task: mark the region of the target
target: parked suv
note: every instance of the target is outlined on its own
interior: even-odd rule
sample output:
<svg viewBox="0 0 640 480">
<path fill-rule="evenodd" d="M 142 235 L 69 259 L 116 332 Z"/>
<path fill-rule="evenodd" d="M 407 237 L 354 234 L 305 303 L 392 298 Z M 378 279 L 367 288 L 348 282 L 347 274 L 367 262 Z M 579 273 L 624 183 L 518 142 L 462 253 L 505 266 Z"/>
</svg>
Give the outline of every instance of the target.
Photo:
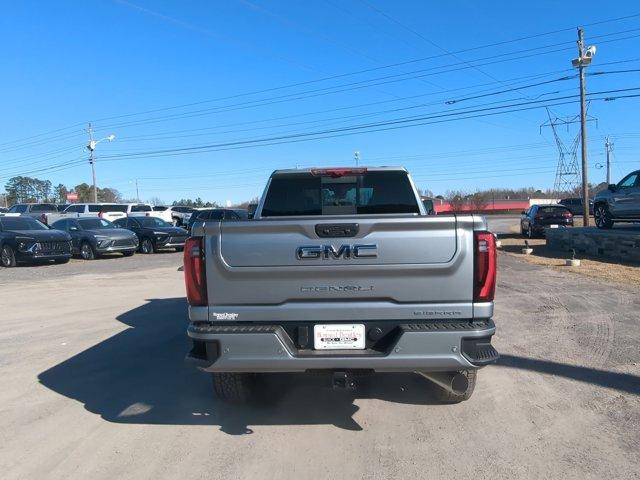
<svg viewBox="0 0 640 480">
<path fill-rule="evenodd" d="M 137 235 L 139 242 L 139 252 L 146 254 L 154 253 L 162 249 L 174 249 L 182 252 L 188 233 L 183 229 L 172 225 L 159 218 L 151 217 L 130 217 L 116 220 L 114 223 L 115 226 L 133 231 Z"/>
<path fill-rule="evenodd" d="M 189 220 L 195 209 L 190 207 L 182 206 L 154 206 L 153 209 L 154 211 L 162 213 L 162 219 L 176 226 L 183 226 L 187 225 Z"/>
<path fill-rule="evenodd" d="M 243 209 L 232 209 L 215 208 L 211 209 L 195 210 L 188 221 L 187 228 L 190 231 L 193 225 L 197 222 L 228 220 L 248 220 L 248 211 Z"/>
<path fill-rule="evenodd" d="M 607 189 L 596 194 L 594 201 L 594 212 L 596 227 L 605 229 L 613 227 L 614 222 L 635 222 L 640 221 L 640 170 L 630 173 L 617 184 L 610 184 Z"/>
<path fill-rule="evenodd" d="M 527 211 L 523 211 L 520 224 L 521 228 L 521 234 L 531 238 L 544 235 L 545 228 L 555 228 L 573 226 L 573 215 L 569 209 L 562 205 L 533 205 Z"/>
<path fill-rule="evenodd" d="M 579 198 L 567 198 L 559 201 L 558 203 L 566 207 L 570 210 L 573 215 L 584 215 L 583 199 Z M 593 216 L 594 210 L 594 204 L 593 200 L 589 200 L 589 214 Z"/>
<path fill-rule="evenodd" d="M 92 260 L 105 253 L 121 253 L 125 256 L 132 256 L 138 248 L 138 239 L 135 233 L 129 230 L 116 227 L 113 223 L 102 218 L 92 217 L 72 218 L 58 220 L 52 224 L 51 228 L 68 232 L 72 239 L 72 252 L 78 254 L 85 260 Z"/>
<path fill-rule="evenodd" d="M 50 261 L 57 263 L 67 263 L 71 257 L 71 238 L 68 233 L 50 229 L 45 225 L 37 220 L 28 216 L 2 216 L 0 220 L 0 264 L 4 267 L 13 267 L 22 262 L 31 263 Z"/>
</svg>

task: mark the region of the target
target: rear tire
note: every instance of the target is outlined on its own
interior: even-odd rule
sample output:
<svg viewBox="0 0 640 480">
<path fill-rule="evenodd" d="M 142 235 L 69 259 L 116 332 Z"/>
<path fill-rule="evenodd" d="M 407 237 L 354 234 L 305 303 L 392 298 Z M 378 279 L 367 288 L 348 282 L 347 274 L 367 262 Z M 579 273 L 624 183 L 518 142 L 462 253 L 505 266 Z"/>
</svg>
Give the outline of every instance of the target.
<svg viewBox="0 0 640 480">
<path fill-rule="evenodd" d="M 3 245 L 0 251 L 0 263 L 3 267 L 8 268 L 15 267 L 16 265 L 15 253 L 12 247 L 8 245 Z"/>
<path fill-rule="evenodd" d="M 64 258 L 66 259 L 55 259 L 54 262 L 56 264 L 65 264 L 69 263 L 70 259 L 68 258 Z"/>
<path fill-rule="evenodd" d="M 253 387 L 255 380 L 255 375 L 248 373 L 212 373 L 214 395 L 220 399 L 232 403 L 244 403 L 251 399 L 253 391 Z"/>
<path fill-rule="evenodd" d="M 135 252 L 133 251 L 126 251 L 128 252 L 123 252 L 123 256 L 125 257 L 129 257 L 133 256 Z"/>
<path fill-rule="evenodd" d="M 175 248 L 176 252 L 182 252 L 184 249 L 184 247 L 177 247 Z"/>
<path fill-rule="evenodd" d="M 437 387 L 438 392 L 437 397 L 440 402 L 449 404 L 458 403 L 468 400 L 472 395 L 475 388 L 478 370 L 465 370 L 460 372 L 467 377 L 468 383 L 467 390 L 461 394 L 456 394 L 448 391 L 440 387 Z"/>
<path fill-rule="evenodd" d="M 603 229 L 608 229 L 612 228 L 614 223 L 611 219 L 610 213 L 606 204 L 599 204 L 594 207 L 594 213 L 595 223 L 598 228 Z"/>
</svg>

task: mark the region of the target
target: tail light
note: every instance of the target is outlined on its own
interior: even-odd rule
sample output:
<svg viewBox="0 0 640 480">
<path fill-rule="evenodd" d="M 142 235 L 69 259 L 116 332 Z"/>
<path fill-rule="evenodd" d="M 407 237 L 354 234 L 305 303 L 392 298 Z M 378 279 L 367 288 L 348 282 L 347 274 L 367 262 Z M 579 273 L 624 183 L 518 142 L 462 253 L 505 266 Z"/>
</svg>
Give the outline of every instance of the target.
<svg viewBox="0 0 640 480">
<path fill-rule="evenodd" d="M 570 212 L 563 212 L 562 215 L 563 218 L 572 218 L 573 216 L 574 215 Z"/>
<path fill-rule="evenodd" d="M 497 259 L 495 238 L 493 234 L 489 232 L 475 232 L 474 273 L 474 302 L 486 302 L 493 301 L 495 293 L 497 266 Z"/>
<path fill-rule="evenodd" d="M 193 306 L 204 306 L 208 304 L 204 256 L 203 238 L 199 237 L 191 237 L 186 240 L 184 248 L 184 271 L 187 299 L 188 303 Z"/>
<path fill-rule="evenodd" d="M 47 224 L 47 218 L 46 214 L 42 213 L 40 217 L 40 221 L 45 224 Z"/>
<path fill-rule="evenodd" d="M 101 211 L 98 213 L 98 217 L 101 218 L 103 218 L 103 213 L 105 212 Z"/>
<path fill-rule="evenodd" d="M 315 176 L 329 176 L 335 178 L 351 175 L 361 175 L 367 173 L 367 168 L 327 168 L 323 169 L 312 169 L 311 174 Z"/>
</svg>

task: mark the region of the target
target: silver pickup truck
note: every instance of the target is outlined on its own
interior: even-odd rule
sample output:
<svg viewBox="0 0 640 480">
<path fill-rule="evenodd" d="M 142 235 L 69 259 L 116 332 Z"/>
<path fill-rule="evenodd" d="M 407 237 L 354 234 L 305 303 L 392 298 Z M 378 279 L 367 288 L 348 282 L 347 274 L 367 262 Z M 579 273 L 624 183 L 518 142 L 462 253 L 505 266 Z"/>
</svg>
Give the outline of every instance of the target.
<svg viewBox="0 0 640 480">
<path fill-rule="evenodd" d="M 492 320 L 496 273 L 496 252 L 494 236 L 488 232 L 485 218 L 473 214 L 428 216 L 408 172 L 401 167 L 282 170 L 273 172 L 252 220 L 231 222 L 196 222 L 184 251 L 184 268 L 190 323 L 187 332 L 194 345 L 186 358 L 213 376 L 214 391 L 221 399 L 244 401 L 255 391 L 257 373 L 327 371 L 335 386 L 354 388 L 356 374 L 372 372 L 417 372 L 436 384 L 442 401 L 457 402 L 468 399 L 474 390 L 478 368 L 498 360 L 498 354 L 490 342 L 496 328 Z"/>
</svg>

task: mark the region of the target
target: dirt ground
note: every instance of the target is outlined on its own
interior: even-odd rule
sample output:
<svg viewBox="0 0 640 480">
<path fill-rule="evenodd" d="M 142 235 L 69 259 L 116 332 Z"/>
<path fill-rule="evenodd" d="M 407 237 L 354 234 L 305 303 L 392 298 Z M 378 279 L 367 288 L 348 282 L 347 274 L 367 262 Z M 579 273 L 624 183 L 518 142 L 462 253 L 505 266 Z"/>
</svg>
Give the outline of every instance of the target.
<svg viewBox="0 0 640 480">
<path fill-rule="evenodd" d="M 579 267 L 565 266 L 565 260 L 570 257 L 565 253 L 552 250 L 546 246 L 546 240 L 542 238 L 527 239 L 529 246 L 533 249 L 533 253 L 529 255 L 522 254 L 522 250 L 525 246 L 525 238 L 519 232 L 519 226 L 512 226 L 509 234 L 500 234 L 499 239 L 502 244 L 500 251 L 505 254 L 517 257 L 527 262 L 538 265 L 544 265 L 576 275 L 580 275 L 635 287 L 640 287 L 640 265 L 636 264 L 617 262 L 611 259 L 593 258 L 583 255 L 577 255 L 581 262 Z"/>
<path fill-rule="evenodd" d="M 497 331 L 493 341 L 502 359 L 481 371 L 473 398 L 456 406 L 437 403 L 432 384 L 415 374 L 386 374 L 364 379 L 356 392 L 337 392 L 328 388 L 328 380 L 318 376 L 282 375 L 270 377 L 264 403 L 236 407 L 216 401 L 211 394 L 211 378 L 182 361 L 190 346 L 186 336 L 186 307 L 180 254 L 143 256 L 135 266 L 116 258 L 91 263 L 85 272 L 67 276 L 63 268 L 15 270 L 12 281 L 0 286 L 0 469 L 3 479 L 248 479 L 479 479 L 638 479 L 640 470 L 640 360 L 639 299 L 638 290 L 524 262 L 509 254 L 500 257 L 495 316 Z M 37 301 L 28 301 L 27 293 L 37 289 Z"/>
</svg>

